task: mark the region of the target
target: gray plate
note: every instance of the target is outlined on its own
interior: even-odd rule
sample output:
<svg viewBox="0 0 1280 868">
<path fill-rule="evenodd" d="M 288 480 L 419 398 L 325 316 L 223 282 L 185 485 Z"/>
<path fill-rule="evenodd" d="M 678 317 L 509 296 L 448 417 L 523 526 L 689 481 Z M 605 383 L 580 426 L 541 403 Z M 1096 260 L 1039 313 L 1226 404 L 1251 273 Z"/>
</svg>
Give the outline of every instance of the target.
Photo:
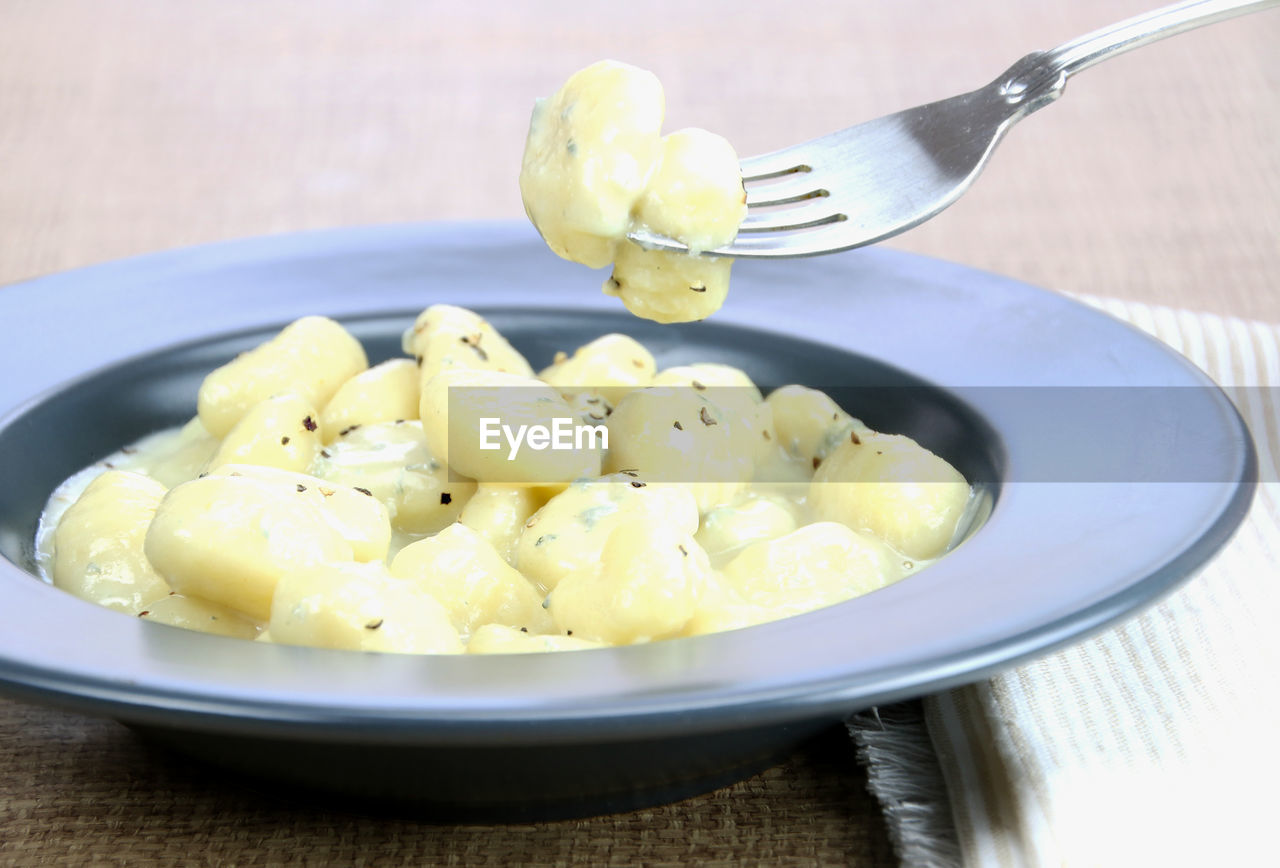
<svg viewBox="0 0 1280 868">
<path fill-rule="evenodd" d="M 1207 561 L 1242 520 L 1256 485 L 1256 461 L 1247 431 L 1229 401 L 1184 359 L 1122 323 L 1051 293 L 958 266 L 878 249 L 812 260 L 737 264 L 728 306 L 707 323 L 665 328 L 631 318 L 598 292 L 599 276 L 554 258 L 524 225 L 479 223 L 366 228 L 259 239 L 154 255 L 36 280 L 0 290 L 0 613 L 0 687 L 13 696 L 117 718 L 153 736 L 236 769 L 358 795 L 412 801 L 419 815 L 524 818 L 620 810 L 709 789 L 767 764 L 807 734 L 855 710 L 960 684 L 1086 635 L 1158 598 Z M 709 637 L 560 655 L 437 658 L 336 652 L 238 642 L 146 623 L 77 600 L 32 578 L 32 539 L 43 500 L 62 478 L 153 428 L 189 419 L 202 374 L 297 316 L 319 312 L 345 320 L 379 358 L 397 352 L 398 335 L 422 306 L 444 301 L 483 309 L 536 364 L 609 330 L 627 331 L 651 347 L 662 365 L 709 359 L 739 365 L 765 385 L 801 382 L 833 388 L 873 427 L 911 434 L 978 481 L 991 508 L 987 522 L 940 563 L 887 590 L 786 621 Z"/>
</svg>

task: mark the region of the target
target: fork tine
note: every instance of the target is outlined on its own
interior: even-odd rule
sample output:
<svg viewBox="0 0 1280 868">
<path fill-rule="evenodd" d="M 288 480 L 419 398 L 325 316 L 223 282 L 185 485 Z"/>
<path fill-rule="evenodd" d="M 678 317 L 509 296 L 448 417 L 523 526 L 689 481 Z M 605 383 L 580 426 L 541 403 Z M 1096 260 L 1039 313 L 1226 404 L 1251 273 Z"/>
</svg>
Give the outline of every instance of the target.
<svg viewBox="0 0 1280 868">
<path fill-rule="evenodd" d="M 810 167 L 802 160 L 798 159 L 797 149 L 792 147 L 740 160 L 740 170 L 745 183 L 805 171 Z"/>
<path fill-rule="evenodd" d="M 756 215 L 748 215 L 739 227 L 739 233 L 753 233 L 783 231 L 805 229 L 843 221 L 848 218 L 843 213 L 821 205 L 815 205 Z"/>
<path fill-rule="evenodd" d="M 747 205 L 751 207 L 791 203 L 829 194 L 821 184 L 820 180 L 810 168 L 772 177 L 764 180 L 744 181 L 744 188 L 747 192 Z"/>
</svg>

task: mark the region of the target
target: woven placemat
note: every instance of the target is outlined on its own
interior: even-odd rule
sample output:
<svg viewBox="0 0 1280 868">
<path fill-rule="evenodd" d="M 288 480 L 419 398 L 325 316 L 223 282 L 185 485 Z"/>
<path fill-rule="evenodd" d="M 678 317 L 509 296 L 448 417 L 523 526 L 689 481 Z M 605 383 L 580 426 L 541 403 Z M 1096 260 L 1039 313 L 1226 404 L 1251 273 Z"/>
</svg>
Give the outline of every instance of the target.
<svg viewBox="0 0 1280 868">
<path fill-rule="evenodd" d="M 669 806 L 592 819 L 517 825 L 436 825 L 420 818 L 371 814 L 293 802 L 253 781 L 222 774 L 180 754 L 150 745 L 116 722 L 0 700 L 0 865 L 116 864 L 134 866 L 168 865 L 397 864 L 430 865 L 581 865 L 654 866 L 787 864 L 894 865 L 878 802 L 866 791 L 866 780 L 843 729 L 836 727 L 808 743 L 785 763 L 737 784 Z"/>
</svg>

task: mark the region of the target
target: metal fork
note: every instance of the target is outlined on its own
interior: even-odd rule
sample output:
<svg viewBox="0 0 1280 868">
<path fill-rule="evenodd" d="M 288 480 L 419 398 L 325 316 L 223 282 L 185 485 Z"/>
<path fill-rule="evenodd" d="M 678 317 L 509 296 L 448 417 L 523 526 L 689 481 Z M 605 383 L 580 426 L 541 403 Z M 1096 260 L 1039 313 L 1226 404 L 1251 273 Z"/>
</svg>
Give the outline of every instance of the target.
<svg viewBox="0 0 1280 868">
<path fill-rule="evenodd" d="M 829 253 L 866 245 L 897 235 L 931 218 L 957 200 L 975 180 L 1004 134 L 1018 121 L 1060 97 L 1069 76 L 1113 56 L 1175 34 L 1230 17 L 1279 5 L 1280 0 L 1192 0 L 1164 7 L 1089 34 L 1051 50 L 1028 54 L 988 85 L 977 90 L 875 119 L 801 144 L 740 161 L 749 211 L 733 244 L 706 253 L 743 258 L 797 257 Z M 628 237 L 643 247 L 683 252 L 685 245 L 641 229 Z"/>
</svg>

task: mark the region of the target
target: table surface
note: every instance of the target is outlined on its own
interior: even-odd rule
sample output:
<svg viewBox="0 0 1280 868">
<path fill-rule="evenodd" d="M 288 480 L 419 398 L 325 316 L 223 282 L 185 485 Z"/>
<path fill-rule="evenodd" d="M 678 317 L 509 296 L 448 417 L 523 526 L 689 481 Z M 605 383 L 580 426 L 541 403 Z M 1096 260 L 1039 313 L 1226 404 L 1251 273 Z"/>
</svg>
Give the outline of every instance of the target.
<svg viewBox="0 0 1280 868">
<path fill-rule="evenodd" d="M 105 260 L 208 241 L 339 225 L 521 216 L 516 176 L 531 100 L 554 90 L 569 72 L 605 56 L 653 69 L 667 86 L 668 129 L 700 125 L 727 136 L 742 154 L 757 153 L 981 85 L 1021 56 L 1146 9 L 1142 0 L 1094 0 L 1072 3 L 859 4 L 798 0 L 786 4 L 655 2 L 645 6 L 543 2 L 501 5 L 387 0 L 228 0 L 174 4 L 153 0 L 11 0 L 0 5 L 0 284 Z M 1064 99 L 1015 128 L 972 190 L 948 211 L 889 245 L 1005 274 L 1045 286 L 1280 322 L 1280 69 L 1271 56 L 1280 39 L 1280 10 L 1185 34 L 1110 61 L 1073 79 Z M 131 865 L 193 858 L 247 864 L 395 856 L 406 862 L 686 862 L 690 860 L 892 863 L 892 849 L 848 742 L 838 730 L 800 751 L 789 763 L 741 784 L 673 806 L 594 820 L 516 827 L 445 827 L 296 805 L 140 744 L 119 725 L 6 701 L 0 707 L 0 859 L 19 863 L 129 857 Z"/>
</svg>

